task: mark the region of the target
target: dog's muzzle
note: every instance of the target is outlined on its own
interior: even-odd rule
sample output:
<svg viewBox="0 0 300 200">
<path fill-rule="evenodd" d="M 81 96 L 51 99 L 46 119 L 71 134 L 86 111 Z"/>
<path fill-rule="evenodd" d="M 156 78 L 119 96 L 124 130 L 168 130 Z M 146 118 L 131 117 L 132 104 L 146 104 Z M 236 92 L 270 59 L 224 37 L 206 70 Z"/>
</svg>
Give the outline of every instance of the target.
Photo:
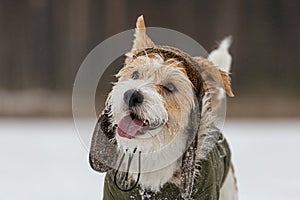
<svg viewBox="0 0 300 200">
<path fill-rule="evenodd" d="M 132 89 L 129 90 L 124 93 L 123 99 L 125 102 L 129 107 L 129 108 L 136 107 L 138 105 L 142 104 L 143 100 L 144 100 L 144 96 L 143 95 L 140 91 Z"/>
<path fill-rule="evenodd" d="M 125 117 L 122 118 L 118 124 L 117 128 L 117 132 L 119 136 L 124 137 L 130 139 L 136 136 L 137 135 L 141 135 L 145 133 L 146 131 L 150 131 L 156 129 L 166 123 L 165 122 L 164 120 L 160 121 L 156 120 L 149 120 L 144 118 L 136 113 L 135 110 L 139 108 L 138 107 L 142 105 L 144 98 L 143 94 L 139 90 L 131 89 L 127 91 L 123 94 L 123 99 L 125 103 L 128 107 L 128 111 Z"/>
</svg>

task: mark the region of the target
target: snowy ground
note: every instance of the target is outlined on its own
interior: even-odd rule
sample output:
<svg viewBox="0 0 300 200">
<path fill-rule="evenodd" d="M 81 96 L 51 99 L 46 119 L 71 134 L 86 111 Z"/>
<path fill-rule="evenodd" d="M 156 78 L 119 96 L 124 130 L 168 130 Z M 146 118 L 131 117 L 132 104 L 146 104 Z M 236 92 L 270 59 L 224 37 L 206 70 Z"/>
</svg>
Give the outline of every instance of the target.
<svg viewBox="0 0 300 200">
<path fill-rule="evenodd" d="M 82 146 L 77 136 L 72 120 L 30 120 L 0 119 L 0 200 L 7 200 L 69 200 L 92 200 L 101 199 L 103 176 L 95 173 L 89 168 L 86 151 Z M 300 119 L 296 120 L 251 120 L 245 121 L 229 120 L 225 127 L 225 133 L 231 145 L 239 186 L 241 200 L 299 200 L 300 192 Z"/>
</svg>

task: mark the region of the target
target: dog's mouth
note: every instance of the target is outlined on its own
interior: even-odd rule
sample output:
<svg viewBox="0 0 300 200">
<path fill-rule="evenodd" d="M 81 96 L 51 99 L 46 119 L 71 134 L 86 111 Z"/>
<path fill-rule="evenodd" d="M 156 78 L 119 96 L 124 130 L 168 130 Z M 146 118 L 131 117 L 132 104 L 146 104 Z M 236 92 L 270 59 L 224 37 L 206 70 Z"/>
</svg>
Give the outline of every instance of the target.
<svg viewBox="0 0 300 200">
<path fill-rule="evenodd" d="M 119 136 L 124 137 L 130 139 L 136 136 L 137 135 L 142 134 L 146 131 L 149 130 L 153 130 L 161 126 L 161 123 L 157 122 L 154 122 L 150 123 L 148 119 L 144 119 L 136 114 L 132 112 L 129 112 L 126 116 L 122 118 L 118 124 L 117 128 L 117 132 Z"/>
</svg>

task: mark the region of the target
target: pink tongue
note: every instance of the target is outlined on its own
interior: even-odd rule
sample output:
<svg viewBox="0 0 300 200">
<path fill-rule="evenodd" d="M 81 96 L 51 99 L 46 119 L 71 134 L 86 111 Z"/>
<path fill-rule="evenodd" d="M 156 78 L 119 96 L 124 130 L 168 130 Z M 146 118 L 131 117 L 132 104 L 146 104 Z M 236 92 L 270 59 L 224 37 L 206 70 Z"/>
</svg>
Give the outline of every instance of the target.
<svg viewBox="0 0 300 200">
<path fill-rule="evenodd" d="M 135 136 L 137 132 L 141 129 L 143 125 L 143 121 L 136 119 L 132 119 L 130 115 L 130 114 L 121 119 L 121 120 L 118 125 L 117 131 L 118 133 L 121 137 L 125 137 L 130 139 L 134 136 Z"/>
</svg>

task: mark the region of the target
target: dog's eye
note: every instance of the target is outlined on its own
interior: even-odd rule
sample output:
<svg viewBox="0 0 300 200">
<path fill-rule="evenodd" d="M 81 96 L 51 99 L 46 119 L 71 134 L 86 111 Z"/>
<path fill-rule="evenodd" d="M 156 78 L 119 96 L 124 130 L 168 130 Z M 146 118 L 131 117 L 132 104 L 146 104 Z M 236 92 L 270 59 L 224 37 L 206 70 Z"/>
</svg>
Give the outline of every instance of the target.
<svg viewBox="0 0 300 200">
<path fill-rule="evenodd" d="M 177 90 L 174 84 L 172 83 L 168 83 L 163 85 L 164 89 L 165 89 L 170 92 L 173 92 Z"/>
<path fill-rule="evenodd" d="M 132 80 L 133 78 L 134 80 L 139 78 L 139 72 L 138 71 L 134 71 L 131 76 Z"/>
</svg>

